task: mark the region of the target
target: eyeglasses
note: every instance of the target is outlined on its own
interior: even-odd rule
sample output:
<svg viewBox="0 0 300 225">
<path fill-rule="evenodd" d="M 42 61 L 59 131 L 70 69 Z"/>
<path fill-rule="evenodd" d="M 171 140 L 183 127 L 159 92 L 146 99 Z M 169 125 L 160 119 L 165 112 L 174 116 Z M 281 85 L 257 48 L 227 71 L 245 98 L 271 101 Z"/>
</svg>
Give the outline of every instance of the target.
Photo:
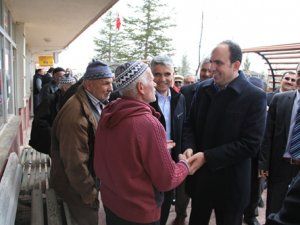
<svg viewBox="0 0 300 225">
<path fill-rule="evenodd" d="M 296 79 L 288 77 L 285 77 L 283 78 L 287 81 L 296 82 Z"/>
</svg>

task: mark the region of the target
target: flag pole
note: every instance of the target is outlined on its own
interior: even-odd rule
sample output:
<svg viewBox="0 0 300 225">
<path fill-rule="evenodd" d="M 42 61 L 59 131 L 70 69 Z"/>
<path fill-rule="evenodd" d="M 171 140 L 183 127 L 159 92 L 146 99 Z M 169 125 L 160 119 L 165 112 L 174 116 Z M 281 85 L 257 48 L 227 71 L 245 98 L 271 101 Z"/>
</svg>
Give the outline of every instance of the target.
<svg viewBox="0 0 300 225">
<path fill-rule="evenodd" d="M 201 46 L 202 42 L 203 26 L 204 14 L 202 10 L 201 26 L 200 35 L 199 45 L 198 52 L 198 65 L 195 76 L 197 77 L 201 64 Z"/>
</svg>

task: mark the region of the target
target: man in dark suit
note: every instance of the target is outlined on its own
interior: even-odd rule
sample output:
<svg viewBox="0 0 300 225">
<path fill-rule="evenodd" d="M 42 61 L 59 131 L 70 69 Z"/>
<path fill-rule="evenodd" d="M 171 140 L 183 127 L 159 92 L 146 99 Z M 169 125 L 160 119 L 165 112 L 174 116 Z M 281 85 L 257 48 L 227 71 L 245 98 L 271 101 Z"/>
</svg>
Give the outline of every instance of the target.
<svg viewBox="0 0 300 225">
<path fill-rule="evenodd" d="M 200 82 L 208 79 L 212 77 L 212 74 L 210 68 L 211 63 L 209 58 L 205 58 L 202 62 L 200 72 L 200 81 L 193 84 L 187 86 L 183 86 L 180 91 L 184 96 L 186 101 L 186 104 L 187 112 L 189 112 L 193 97 L 198 86 Z"/>
<path fill-rule="evenodd" d="M 266 217 L 272 213 L 278 212 L 281 206 L 289 185 L 292 179 L 299 172 L 299 167 L 296 166 L 285 160 L 283 156 L 286 150 L 289 146 L 293 127 L 294 127 L 300 96 L 299 91 L 289 91 L 286 92 L 275 94 L 269 107 L 267 121 L 267 125 L 261 150 L 259 160 L 259 171 L 262 176 L 268 176 L 268 191 L 267 196 Z"/>
<path fill-rule="evenodd" d="M 184 126 L 183 146 L 186 156 L 191 157 L 189 160 L 195 166 L 202 166 L 191 178 L 190 184 L 191 188 L 192 208 L 189 225 L 208 225 L 213 208 L 216 216 L 216 221 L 218 225 L 242 225 L 243 212 L 249 201 L 250 191 L 251 157 L 255 156 L 260 145 L 265 125 L 266 109 L 266 96 L 264 92 L 248 82 L 243 73 L 239 69 L 242 59 L 242 54 L 241 49 L 238 45 L 231 41 L 224 41 L 217 46 L 212 52 L 211 57 L 211 70 L 213 74 L 213 79 L 209 79 L 200 83 L 193 100 L 188 119 Z"/>
<path fill-rule="evenodd" d="M 176 163 L 178 160 L 178 156 L 182 151 L 181 147 L 182 131 L 184 120 L 186 115 L 185 108 L 185 100 L 183 95 L 177 92 L 171 87 L 173 83 L 174 79 L 174 68 L 172 60 L 167 56 L 155 56 L 151 62 L 151 69 L 154 77 L 154 81 L 156 84 L 156 101 L 150 104 L 152 106 L 161 114 L 160 121 L 164 127 L 166 131 L 168 141 L 172 140 L 176 144 L 174 148 L 170 150 L 171 156 Z M 178 201 L 182 204 L 187 204 L 184 202 L 189 201 L 184 196 L 184 189 L 180 186 L 175 190 L 165 192 L 164 196 L 164 200 L 161 211 L 161 215 L 160 224 L 165 225 L 167 221 L 169 214 L 171 203 L 176 195 L 176 201 Z M 185 210 L 180 216 L 184 222 L 186 215 Z"/>
<path fill-rule="evenodd" d="M 270 215 L 265 225 L 296 225 L 300 224 L 300 215 L 299 211 L 300 207 L 300 171 L 298 174 L 293 180 L 290 186 L 286 196 L 283 202 L 283 204 L 279 212 Z"/>
<path fill-rule="evenodd" d="M 273 97 L 276 93 L 281 93 L 287 91 L 295 90 L 296 88 L 296 76 L 295 72 L 289 71 L 287 72 L 285 72 L 282 76 L 280 84 L 280 88 L 276 90 L 273 92 L 267 94 L 267 105 L 269 106 Z"/>
</svg>

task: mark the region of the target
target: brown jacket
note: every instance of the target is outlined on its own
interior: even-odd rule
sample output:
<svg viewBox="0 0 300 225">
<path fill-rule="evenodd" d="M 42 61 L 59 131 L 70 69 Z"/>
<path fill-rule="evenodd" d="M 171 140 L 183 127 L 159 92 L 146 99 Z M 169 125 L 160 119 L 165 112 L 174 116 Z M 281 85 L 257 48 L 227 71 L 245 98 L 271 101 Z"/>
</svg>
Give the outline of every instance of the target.
<svg viewBox="0 0 300 225">
<path fill-rule="evenodd" d="M 57 194 L 61 197 L 68 203 L 76 204 L 80 199 L 83 203 L 91 205 L 97 201 L 97 189 L 96 191 L 93 169 L 94 136 L 97 128 L 97 121 L 90 107 L 87 96 L 82 85 L 78 90 L 75 94 L 62 108 L 57 115 L 52 128 L 51 152 L 52 164 L 51 169 L 50 186 L 54 188 Z"/>
</svg>

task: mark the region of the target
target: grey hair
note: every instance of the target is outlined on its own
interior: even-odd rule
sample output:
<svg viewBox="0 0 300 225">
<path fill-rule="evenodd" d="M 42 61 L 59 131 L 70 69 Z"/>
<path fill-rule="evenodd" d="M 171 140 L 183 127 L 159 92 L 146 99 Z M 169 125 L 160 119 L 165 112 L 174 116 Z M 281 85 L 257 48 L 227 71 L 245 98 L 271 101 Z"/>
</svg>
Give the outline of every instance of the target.
<svg viewBox="0 0 300 225">
<path fill-rule="evenodd" d="M 287 75 L 289 74 L 296 75 L 296 73 L 292 71 L 288 71 L 284 73 L 283 72 L 281 79 L 282 79 Z"/>
<path fill-rule="evenodd" d="M 143 74 L 134 81 L 131 83 L 126 87 L 120 90 L 119 89 L 119 94 L 122 96 L 126 97 L 130 97 L 135 98 L 137 95 L 138 94 L 137 89 L 137 84 L 140 82 L 144 84 L 148 83 L 149 82 L 146 75 L 147 73 L 144 72 Z"/>
<path fill-rule="evenodd" d="M 209 63 L 211 63 L 210 58 L 206 57 L 208 58 L 204 58 L 201 63 L 201 69 L 203 65 Z"/>
<path fill-rule="evenodd" d="M 174 67 L 173 61 L 172 60 L 169 56 L 165 55 L 161 55 L 154 57 L 151 62 L 150 65 L 152 71 L 153 69 L 156 65 L 160 65 Z"/>
</svg>

